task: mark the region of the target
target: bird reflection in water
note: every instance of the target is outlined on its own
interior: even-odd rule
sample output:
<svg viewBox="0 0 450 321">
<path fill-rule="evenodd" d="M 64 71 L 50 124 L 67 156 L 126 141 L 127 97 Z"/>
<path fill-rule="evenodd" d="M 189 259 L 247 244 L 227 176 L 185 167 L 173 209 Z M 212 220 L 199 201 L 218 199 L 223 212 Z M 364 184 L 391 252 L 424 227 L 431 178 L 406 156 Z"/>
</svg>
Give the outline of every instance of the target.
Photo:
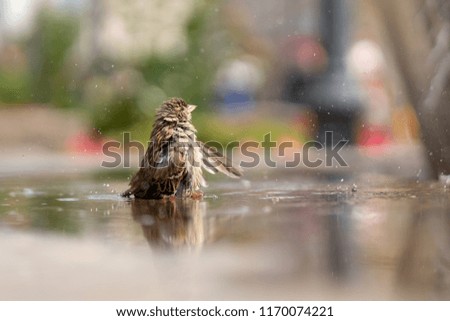
<svg viewBox="0 0 450 321">
<path fill-rule="evenodd" d="M 150 245 L 157 248 L 179 248 L 183 247 L 192 248 L 196 248 L 201 247 L 205 240 L 204 221 L 204 210 L 206 204 L 197 200 L 187 199 L 180 199 L 163 201 L 161 200 L 155 200 L 133 199 L 131 203 L 132 214 L 135 221 L 141 225 L 145 237 Z"/>
</svg>

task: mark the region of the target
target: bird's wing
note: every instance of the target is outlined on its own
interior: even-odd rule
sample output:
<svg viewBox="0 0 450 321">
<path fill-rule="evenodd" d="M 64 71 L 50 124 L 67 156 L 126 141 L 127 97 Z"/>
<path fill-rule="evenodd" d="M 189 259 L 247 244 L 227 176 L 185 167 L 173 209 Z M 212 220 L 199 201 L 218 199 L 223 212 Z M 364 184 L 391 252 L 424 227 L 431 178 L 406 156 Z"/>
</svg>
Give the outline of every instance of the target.
<svg viewBox="0 0 450 321">
<path fill-rule="evenodd" d="M 215 149 L 199 141 L 198 142 L 202 150 L 203 158 L 203 168 L 207 171 L 214 174 L 220 172 L 230 177 L 234 178 L 238 178 L 242 176 L 242 172 L 241 169 L 234 167 L 230 160 Z"/>
<path fill-rule="evenodd" d="M 132 179 L 130 183 L 130 188 L 121 195 L 125 196 L 134 195 L 139 198 L 161 198 L 165 195 L 174 195 L 186 170 L 186 153 L 183 147 L 173 141 L 173 128 L 163 128 L 153 135 L 145 155 L 141 162 L 141 167 Z"/>
</svg>

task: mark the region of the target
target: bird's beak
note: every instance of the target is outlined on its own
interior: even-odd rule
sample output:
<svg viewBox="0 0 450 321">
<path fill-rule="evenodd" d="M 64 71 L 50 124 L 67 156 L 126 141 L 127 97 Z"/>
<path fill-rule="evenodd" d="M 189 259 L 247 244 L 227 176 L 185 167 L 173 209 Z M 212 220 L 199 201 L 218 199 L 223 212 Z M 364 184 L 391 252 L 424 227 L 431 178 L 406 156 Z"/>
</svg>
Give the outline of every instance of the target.
<svg viewBox="0 0 450 321">
<path fill-rule="evenodd" d="M 188 111 L 190 112 L 194 111 L 197 106 L 195 105 L 188 105 Z"/>
</svg>

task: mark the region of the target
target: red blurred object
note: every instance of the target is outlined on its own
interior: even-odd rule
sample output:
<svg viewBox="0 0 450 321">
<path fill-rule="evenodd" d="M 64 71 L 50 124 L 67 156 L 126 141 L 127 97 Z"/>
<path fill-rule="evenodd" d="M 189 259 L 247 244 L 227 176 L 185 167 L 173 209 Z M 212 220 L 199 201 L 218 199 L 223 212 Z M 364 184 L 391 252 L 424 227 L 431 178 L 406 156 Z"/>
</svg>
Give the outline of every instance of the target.
<svg viewBox="0 0 450 321">
<path fill-rule="evenodd" d="M 318 40 L 310 36 L 298 36 L 289 38 L 285 46 L 284 50 L 288 60 L 289 61 L 297 66 L 301 70 L 304 72 L 317 72 L 324 69 L 327 63 L 327 55 L 325 50 Z"/>
<path fill-rule="evenodd" d="M 66 145 L 68 150 L 75 153 L 79 153 L 98 154 L 102 152 L 102 148 L 104 143 L 104 140 L 98 137 L 93 137 L 85 133 L 80 133 L 71 137 L 66 141 Z"/>
<path fill-rule="evenodd" d="M 392 143 L 392 136 L 389 127 L 385 126 L 375 125 L 367 126 L 361 130 L 358 139 L 358 144 L 362 147 L 367 147 L 373 149 L 373 147 L 377 147 L 376 150 L 380 150 L 384 147 Z"/>
</svg>

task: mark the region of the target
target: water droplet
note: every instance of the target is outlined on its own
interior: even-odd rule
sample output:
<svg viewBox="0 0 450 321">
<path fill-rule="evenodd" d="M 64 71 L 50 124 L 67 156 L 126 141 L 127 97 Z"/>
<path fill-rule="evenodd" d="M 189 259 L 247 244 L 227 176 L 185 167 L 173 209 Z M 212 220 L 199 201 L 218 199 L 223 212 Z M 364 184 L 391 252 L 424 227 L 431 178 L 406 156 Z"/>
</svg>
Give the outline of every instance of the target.
<svg viewBox="0 0 450 321">
<path fill-rule="evenodd" d="M 24 188 L 23 191 L 23 195 L 26 197 L 31 197 L 35 195 L 35 191 L 34 193 L 33 189 L 29 188 Z"/>
<path fill-rule="evenodd" d="M 55 200 L 63 202 L 72 202 L 79 201 L 79 199 L 77 198 L 58 198 Z"/>
</svg>

